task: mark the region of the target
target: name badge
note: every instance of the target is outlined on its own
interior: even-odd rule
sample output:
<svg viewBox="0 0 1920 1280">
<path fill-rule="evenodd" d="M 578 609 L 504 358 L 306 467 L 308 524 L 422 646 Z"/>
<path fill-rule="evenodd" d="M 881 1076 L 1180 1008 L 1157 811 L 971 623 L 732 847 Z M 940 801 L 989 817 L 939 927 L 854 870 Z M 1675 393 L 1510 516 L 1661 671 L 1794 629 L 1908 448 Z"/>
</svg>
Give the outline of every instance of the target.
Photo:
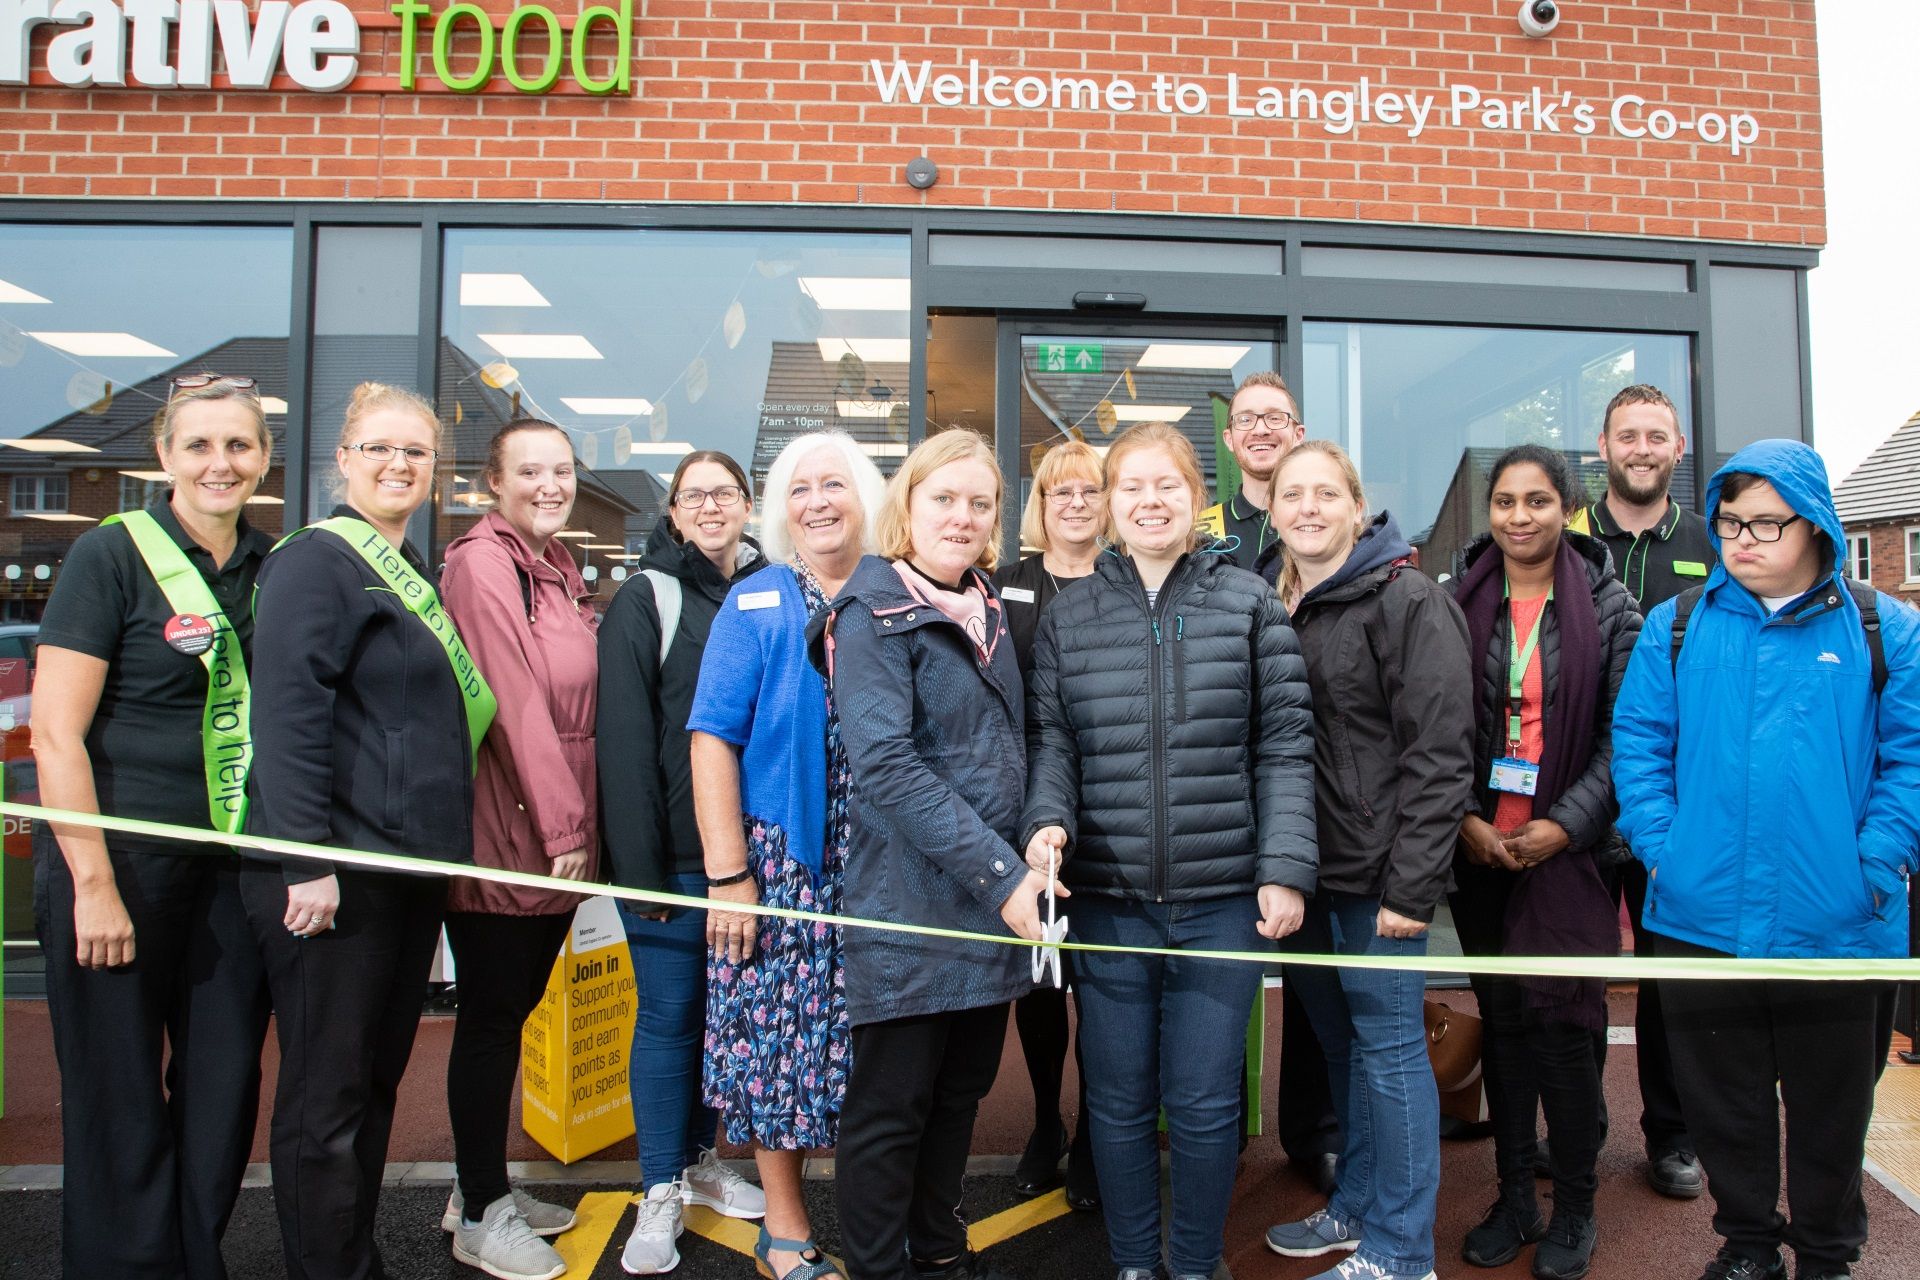
<svg viewBox="0 0 1920 1280">
<path fill-rule="evenodd" d="M 1676 560 L 1673 564 L 1673 572 L 1678 576 L 1703 577 L 1707 576 L 1709 571 L 1707 565 L 1703 562 Z"/>
<path fill-rule="evenodd" d="M 1489 782 L 1490 787 L 1497 791 L 1531 797 L 1536 794 L 1540 769 L 1539 764 L 1512 757 L 1498 758 L 1493 762 Z"/>
<path fill-rule="evenodd" d="M 1014 587 L 1002 588 L 1001 595 L 1003 601 L 1013 603 L 1034 604 L 1036 597 L 1035 592 L 1029 589 Z"/>
<path fill-rule="evenodd" d="M 780 601 L 779 591 L 774 590 L 741 594 L 737 599 L 739 611 L 750 611 L 777 607 Z"/>
</svg>

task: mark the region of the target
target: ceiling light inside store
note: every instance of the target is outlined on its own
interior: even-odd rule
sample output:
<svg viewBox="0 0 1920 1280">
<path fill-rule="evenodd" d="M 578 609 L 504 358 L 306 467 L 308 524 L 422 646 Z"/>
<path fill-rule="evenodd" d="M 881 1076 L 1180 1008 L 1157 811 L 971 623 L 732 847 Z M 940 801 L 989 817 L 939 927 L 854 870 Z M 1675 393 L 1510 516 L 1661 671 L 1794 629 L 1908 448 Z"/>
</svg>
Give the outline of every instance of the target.
<svg viewBox="0 0 1920 1280">
<path fill-rule="evenodd" d="M 0 303 L 27 304 L 46 304 L 51 300 L 4 280 L 0 280 Z"/>
<path fill-rule="evenodd" d="M 50 522 L 68 523 L 79 522 L 95 523 L 97 518 L 71 513 L 41 513 L 15 512 L 15 516 Z"/>
<path fill-rule="evenodd" d="M 908 311 L 910 299 L 910 281 L 905 278 L 883 278 L 804 276 L 797 279 L 800 287 L 822 310 L 865 311 Z"/>
<path fill-rule="evenodd" d="M 488 306 L 547 307 L 552 305 L 523 275 L 517 273 L 462 273 L 460 277 L 460 305 L 473 307 Z"/>
<path fill-rule="evenodd" d="M 48 345 L 77 356 L 98 358 L 107 357 L 175 357 L 175 353 L 126 332 L 75 332 L 29 331 L 28 335 Z"/>
<path fill-rule="evenodd" d="M 631 455 L 662 456 L 674 457 L 683 456 L 693 451 L 693 447 L 690 443 L 669 441 L 659 442 L 635 442 L 631 446 Z"/>
<path fill-rule="evenodd" d="M 99 453 L 99 449 L 79 443 L 58 438 L 38 437 L 31 437 L 20 439 L 3 439 L 0 443 L 10 447 L 33 453 Z"/>
<path fill-rule="evenodd" d="M 911 449 L 907 443 L 863 441 L 859 445 L 865 453 L 872 457 L 891 458 L 905 458 Z"/>
<path fill-rule="evenodd" d="M 654 406 L 651 401 L 643 397 L 612 398 L 570 397 L 563 396 L 560 401 L 576 414 L 631 417 L 651 414 Z"/>
<path fill-rule="evenodd" d="M 579 544 L 584 550 L 605 550 L 624 551 L 625 543 L 596 543 L 588 542 Z"/>
<path fill-rule="evenodd" d="M 171 481 L 169 472 L 157 470 L 121 470 L 118 474 L 137 480 L 150 483 L 159 483 Z"/>
<path fill-rule="evenodd" d="M 1200 369 L 1205 370 L 1230 370 L 1249 353 L 1251 347 L 1242 345 L 1156 343 L 1149 345 L 1136 362 L 1136 368 Z"/>
<path fill-rule="evenodd" d="M 268 415 L 285 415 L 288 411 L 288 405 L 285 399 L 275 396 L 262 396 L 259 401 L 263 412 Z"/>
<path fill-rule="evenodd" d="M 1115 416 L 1121 422 L 1144 422 L 1159 421 L 1176 424 L 1191 412 L 1191 405 L 1115 404 L 1114 408 Z"/>
<path fill-rule="evenodd" d="M 836 365 L 846 354 L 853 354 L 869 365 L 878 363 L 905 364 L 910 360 L 911 341 L 906 338 L 820 338 L 816 341 L 824 362 Z"/>
<path fill-rule="evenodd" d="M 284 499 L 276 496 L 257 494 L 245 500 L 248 505 L 284 505 Z"/>
<path fill-rule="evenodd" d="M 590 539 L 595 535 L 589 530 L 562 530 L 552 536 L 568 539 Z"/>
<path fill-rule="evenodd" d="M 479 340 L 491 347 L 500 355 L 512 359 L 566 359 L 597 360 L 605 358 L 583 334 L 476 334 Z"/>
<path fill-rule="evenodd" d="M 884 418 L 890 415 L 898 402 L 890 401 L 865 401 L 837 400 L 836 407 L 838 414 L 843 417 L 870 418 Z"/>
</svg>

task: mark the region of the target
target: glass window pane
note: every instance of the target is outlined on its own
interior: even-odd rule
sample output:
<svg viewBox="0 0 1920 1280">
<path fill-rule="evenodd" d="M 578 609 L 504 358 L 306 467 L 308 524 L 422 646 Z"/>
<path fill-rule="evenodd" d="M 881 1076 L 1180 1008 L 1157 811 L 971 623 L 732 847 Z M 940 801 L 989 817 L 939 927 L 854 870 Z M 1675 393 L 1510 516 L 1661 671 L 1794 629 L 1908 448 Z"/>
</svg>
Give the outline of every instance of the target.
<svg viewBox="0 0 1920 1280">
<path fill-rule="evenodd" d="M 435 541 L 443 547 L 492 504 L 482 476 L 487 444 L 496 429 L 516 415 L 543 416 L 570 431 L 582 467 L 574 539 L 590 584 L 624 579 L 658 516 L 677 459 L 698 448 L 723 450 L 747 467 L 755 487 L 754 531 L 761 516 L 759 488 L 774 457 L 794 435 L 827 426 L 848 430 L 890 473 L 909 438 L 908 240 L 904 236 L 631 230 L 462 230 L 446 233 L 439 405 L 453 444 L 443 472 Z"/>
<path fill-rule="evenodd" d="M 1622 259 L 1410 250 L 1308 245 L 1301 250 L 1303 275 L 1360 279 L 1687 292 L 1689 288 L 1689 270 L 1684 263 Z"/>
<path fill-rule="evenodd" d="M 1710 300 L 1714 380 L 1713 447 L 1718 455 L 1728 455 L 1761 438 L 1805 439 L 1801 411 L 1802 354 L 1800 348 L 1797 273 L 1786 269 L 1712 266 Z"/>
<path fill-rule="evenodd" d="M 0 224 L 0 492 L 10 503 L 0 515 L 0 624 L 29 644 L 64 557 L 75 538 L 161 478 L 151 430 L 175 375 L 211 371 L 257 378 L 278 447 L 284 426 L 293 239 L 289 229 Z M 27 742 L 27 671 L 16 661 L 0 668 L 0 726 L 10 799 L 36 800 L 35 773 Z M 12 941 L 32 938 L 30 829 L 8 822 L 6 904 L 5 937 Z M 248 516 L 269 533 L 281 532 L 282 469 L 276 465 L 266 476 Z"/>
<path fill-rule="evenodd" d="M 308 509 L 314 519 L 326 515 L 335 501 L 334 492 L 340 477 L 334 456 L 352 389 L 364 381 L 376 381 L 419 390 L 431 397 L 431 388 L 420 388 L 418 339 L 423 234 L 417 227 L 322 227 L 316 236 L 315 310 L 311 368 Z"/>
<path fill-rule="evenodd" d="M 1636 382 L 1663 388 L 1680 409 L 1682 430 L 1691 439 L 1688 342 L 1679 336 L 1493 328 L 1311 322 L 1304 328 L 1306 381 L 1302 403 L 1309 435 L 1337 439 L 1355 456 L 1372 510 L 1390 509 L 1431 574 L 1449 573 L 1456 553 L 1486 527 L 1486 468 L 1504 448 L 1535 442 L 1564 452 L 1590 496 L 1605 492 L 1606 468 L 1597 451 L 1601 415 L 1615 391 Z M 1695 460 L 1691 449 L 1676 468 L 1672 488 L 1676 500 L 1695 506 Z"/>
<path fill-rule="evenodd" d="M 1033 237 L 935 233 L 929 237 L 929 262 L 934 266 L 1112 270 L 1116 269 L 1254 275 L 1280 275 L 1283 268 L 1283 247 L 1277 244 L 1167 240 L 1135 240 L 1083 237 Z"/>
</svg>

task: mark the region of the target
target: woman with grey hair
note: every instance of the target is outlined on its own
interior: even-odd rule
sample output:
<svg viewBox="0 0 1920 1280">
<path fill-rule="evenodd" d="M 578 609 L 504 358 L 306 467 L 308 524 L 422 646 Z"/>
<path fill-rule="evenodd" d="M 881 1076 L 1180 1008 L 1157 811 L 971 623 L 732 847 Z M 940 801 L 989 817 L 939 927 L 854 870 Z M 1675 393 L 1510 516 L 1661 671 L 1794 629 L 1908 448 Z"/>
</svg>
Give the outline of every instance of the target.
<svg viewBox="0 0 1920 1280">
<path fill-rule="evenodd" d="M 819 1280 L 842 1272 L 816 1248 L 801 1191 L 802 1154 L 835 1144 L 847 1075 L 849 1038 L 840 931 L 828 925 L 757 916 L 728 907 L 758 904 L 831 913 L 838 911 L 849 837 L 850 772 L 833 706 L 806 653 L 806 622 L 838 593 L 872 543 L 871 523 L 883 497 L 883 478 L 855 441 L 843 432 L 821 432 L 797 437 L 776 457 L 763 488 L 766 516 L 761 540 L 771 564 L 737 583 L 712 623 L 689 724 L 695 812 L 709 880 L 705 1101 L 721 1113 L 728 1141 L 753 1144 L 767 1206 L 755 1253 L 772 1280 Z"/>
</svg>

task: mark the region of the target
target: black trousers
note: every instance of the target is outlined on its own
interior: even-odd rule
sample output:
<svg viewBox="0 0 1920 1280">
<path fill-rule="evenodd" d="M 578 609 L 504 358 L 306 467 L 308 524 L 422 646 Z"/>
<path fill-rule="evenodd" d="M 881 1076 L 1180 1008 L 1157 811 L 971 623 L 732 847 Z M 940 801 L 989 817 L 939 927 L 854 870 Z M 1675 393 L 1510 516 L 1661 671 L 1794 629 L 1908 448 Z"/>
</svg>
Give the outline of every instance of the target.
<svg viewBox="0 0 1920 1280">
<path fill-rule="evenodd" d="M 160 1277 L 225 1280 L 220 1244 L 244 1176 L 257 1116 L 261 1050 L 268 1020 L 267 984 L 239 895 L 239 860 L 224 851 L 151 852 L 108 846 L 118 891 L 134 927 L 135 960 L 112 970 L 83 969 L 76 963 L 75 886 L 47 824 L 39 823 L 35 835 L 34 904 L 38 937 L 44 952 L 51 1028 L 61 1082 L 64 1171 L 62 1254 L 64 1273 L 78 1280 Z"/>
<path fill-rule="evenodd" d="M 1338 1120 L 1334 1110 L 1325 1053 L 1294 987 L 1283 984 L 1281 1037 L 1278 1072 L 1276 1125 L 1283 1149 L 1293 1163 L 1304 1164 L 1327 1154 L 1339 1154 L 1342 1146 Z"/>
<path fill-rule="evenodd" d="M 1800 1271 L 1837 1269 L 1858 1259 L 1868 1234 L 1862 1184 L 1865 1144 L 1879 1073 L 1884 1069 L 1891 1036 L 1893 986 L 1887 983 L 1691 980 L 1668 982 L 1663 1006 L 1682 1100 L 1715 1205 L 1714 1228 L 1733 1251 L 1757 1259 L 1769 1258 L 1783 1241 L 1796 1251 Z M 1664 956 L 1709 956 L 1723 954 L 1663 936 L 1657 945 Z M 1778 1212 L 1781 1183 L 1781 1114 L 1784 1109 L 1787 1219 Z"/>
<path fill-rule="evenodd" d="M 467 1218 L 478 1222 L 487 1206 L 510 1192 L 506 1159 L 509 1113 L 520 1061 L 522 1025 L 544 994 L 557 953 L 571 926 L 572 914 L 518 916 L 450 911 L 444 921 L 456 969 L 458 1012 L 447 1071 L 447 1096 L 459 1184 Z"/>
<path fill-rule="evenodd" d="M 1489 1114 L 1494 1130 L 1496 1167 L 1502 1194 L 1524 1205 L 1536 1200 L 1531 1162 L 1536 1139 L 1536 1116 L 1544 1111 L 1549 1141 L 1555 1211 L 1585 1216 L 1593 1215 L 1597 1159 L 1605 1137 L 1606 1117 L 1601 1080 L 1604 1036 L 1572 1023 L 1547 1019 L 1527 1008 L 1524 989 L 1518 980 L 1476 975 L 1471 979 L 1483 1022 L 1482 1059 Z M 1461 865 L 1450 904 L 1464 954 L 1501 955 L 1506 907 L 1513 883 L 1512 872 Z"/>
<path fill-rule="evenodd" d="M 252 861 L 242 870 L 242 892 L 271 986 L 281 1058 L 271 1129 L 271 1157 L 275 1199 L 288 1273 L 295 1280 L 376 1280 L 387 1275 L 374 1239 L 374 1225 L 399 1085 L 414 1043 L 444 907 L 445 885 L 442 879 L 340 869 L 340 901 L 335 929 L 311 939 L 294 936 L 283 924 L 288 894 L 278 865 Z"/>
<path fill-rule="evenodd" d="M 1656 980 L 1642 980 L 1638 985 L 1636 1009 L 1636 1052 L 1639 1090 L 1642 1102 L 1641 1124 L 1649 1157 L 1669 1151 L 1693 1152 L 1694 1146 L 1684 1119 L 1662 1007 L 1662 984 Z M 1636 956 L 1658 955 L 1659 939 L 1644 928 L 1641 921 L 1649 882 L 1645 866 L 1634 858 L 1622 865 L 1618 880 L 1620 896 L 1625 899 L 1634 935 Z"/>
<path fill-rule="evenodd" d="M 1013 1014 L 1035 1102 L 1035 1133 L 1050 1133 L 1050 1125 L 1058 1121 L 1065 1062 L 1069 1048 L 1073 1049 L 1080 1076 L 1075 1133 L 1077 1142 L 1087 1131 L 1084 1071 L 1068 1015 L 1067 995 L 1073 981 L 1069 955 L 1062 953 L 1064 985 L 1058 988 L 1043 984 L 1014 1002 Z"/>
<path fill-rule="evenodd" d="M 910 1259 L 939 1263 L 967 1251 L 966 1221 L 961 1213 L 961 1192 L 978 1105 L 994 1083 L 1005 1038 L 1007 1004 L 853 1026 L 852 1059 L 836 1150 L 836 1197 L 847 1271 L 861 1280 L 911 1280 Z"/>
</svg>

